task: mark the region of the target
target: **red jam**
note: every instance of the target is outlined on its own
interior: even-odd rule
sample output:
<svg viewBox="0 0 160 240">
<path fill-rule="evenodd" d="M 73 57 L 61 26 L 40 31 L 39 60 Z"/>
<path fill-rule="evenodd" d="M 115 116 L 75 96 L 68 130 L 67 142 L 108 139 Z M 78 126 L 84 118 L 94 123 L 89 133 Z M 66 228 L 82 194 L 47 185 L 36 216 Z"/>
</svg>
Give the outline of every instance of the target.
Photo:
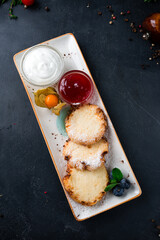
<svg viewBox="0 0 160 240">
<path fill-rule="evenodd" d="M 59 91 L 59 93 L 64 101 L 70 104 L 72 104 L 74 105 L 86 102 L 89 100 L 93 92 L 93 85 L 92 81 L 89 76 L 85 73 L 81 71 L 77 70 L 73 70 L 68 72 L 63 75 L 59 83 L 58 89 Z"/>
</svg>

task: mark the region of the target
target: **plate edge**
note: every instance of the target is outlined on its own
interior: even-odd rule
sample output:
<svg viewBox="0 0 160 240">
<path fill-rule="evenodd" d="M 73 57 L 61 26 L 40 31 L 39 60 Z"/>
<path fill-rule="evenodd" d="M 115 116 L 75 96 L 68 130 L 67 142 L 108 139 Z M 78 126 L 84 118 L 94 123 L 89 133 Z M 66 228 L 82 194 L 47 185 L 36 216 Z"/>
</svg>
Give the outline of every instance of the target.
<svg viewBox="0 0 160 240">
<path fill-rule="evenodd" d="M 113 208 L 123 204 L 132 200 L 139 197 L 142 193 L 141 187 L 140 186 L 134 173 L 127 157 L 122 146 L 118 136 L 115 130 L 114 125 L 113 127 L 113 131 L 114 131 L 122 150 L 126 158 L 128 164 L 130 168 L 137 185 L 139 189 L 139 193 L 135 196 L 108 209 L 106 209 L 93 215 L 86 218 L 80 219 L 78 219 L 75 215 L 74 211 L 71 205 L 65 189 L 64 188 L 59 172 L 52 154 L 46 138 L 41 125 L 38 118 L 37 114 L 33 105 L 30 97 L 26 86 L 22 77 L 19 69 L 16 62 L 16 56 L 21 53 L 25 51 L 30 48 L 30 47 L 28 48 L 23 50 L 17 53 L 13 56 L 13 60 L 19 74 L 24 87 L 27 94 L 33 110 L 40 128 L 46 144 L 54 165 L 60 181 L 70 207 L 73 215 L 76 220 L 79 221 L 83 221 L 95 216 L 99 214 L 109 210 Z M 101 99 L 102 103 L 103 106 L 107 114 L 107 116 L 111 122 L 112 124 L 112 122 L 107 111 L 105 106 L 100 95 L 96 85 L 94 81 L 91 73 L 85 59 L 77 41 L 73 33 L 67 33 L 62 35 L 61 35 L 52 39 L 51 39 L 38 44 L 42 44 L 56 39 L 67 35 L 71 35 L 73 37 L 76 44 L 80 52 L 87 69 L 90 75 L 93 82 L 94 86 L 96 89 L 100 99 Z"/>
</svg>

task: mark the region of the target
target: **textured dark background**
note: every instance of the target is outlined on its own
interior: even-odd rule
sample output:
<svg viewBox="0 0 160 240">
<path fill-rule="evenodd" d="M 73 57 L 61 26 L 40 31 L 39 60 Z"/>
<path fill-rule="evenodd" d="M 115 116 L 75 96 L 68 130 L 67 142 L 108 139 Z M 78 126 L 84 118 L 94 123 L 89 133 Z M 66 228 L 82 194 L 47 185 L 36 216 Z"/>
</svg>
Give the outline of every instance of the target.
<svg viewBox="0 0 160 240">
<path fill-rule="evenodd" d="M 3 195 L 0 199 L 0 214 L 5 215 L 0 217 L 0 240 L 28 240 L 73 239 L 82 240 L 86 239 L 131 240 L 146 240 L 158 239 L 158 231 L 150 220 L 155 218 L 156 224 L 160 224 L 160 108 L 160 66 L 148 61 L 150 54 L 149 43 L 143 41 L 138 33 L 132 33 L 128 23 L 124 22 L 123 17 L 119 15 L 120 11 L 131 10 L 129 18 L 140 25 L 144 17 L 160 8 L 160 3 L 146 4 L 141 0 L 116 0 L 108 2 L 103 0 L 91 1 L 90 9 L 86 7 L 88 1 L 70 0 L 48 0 L 40 1 L 33 8 L 24 10 L 23 6 L 16 7 L 14 13 L 20 17 L 16 20 L 10 20 L 8 16 L 9 2 L 0 7 L 0 117 L 0 191 Z M 133 169 L 142 188 L 142 196 L 137 199 L 104 213 L 83 222 L 77 222 L 73 217 L 47 149 L 25 91 L 13 62 L 12 58 L 14 54 L 21 50 L 36 44 L 68 32 L 74 33 L 79 43 L 113 123 Z M 110 15 L 105 6 L 111 2 L 117 19 L 114 25 L 108 25 Z M 151 66 L 143 71 L 140 65 L 145 63 Z M 43 10 L 46 5 L 50 8 L 50 13 Z M 98 10 L 102 11 L 102 17 L 97 14 Z M 133 38 L 132 43 L 127 39 Z M 44 195 L 44 191 L 49 192 Z"/>
</svg>

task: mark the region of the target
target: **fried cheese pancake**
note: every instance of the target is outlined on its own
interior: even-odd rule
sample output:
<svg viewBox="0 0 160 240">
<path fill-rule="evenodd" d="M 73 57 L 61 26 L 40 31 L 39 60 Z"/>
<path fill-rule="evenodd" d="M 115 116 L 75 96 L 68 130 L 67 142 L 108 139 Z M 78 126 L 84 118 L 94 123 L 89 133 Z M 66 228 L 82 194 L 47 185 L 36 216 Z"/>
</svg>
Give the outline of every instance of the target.
<svg viewBox="0 0 160 240">
<path fill-rule="evenodd" d="M 73 199 L 77 202 L 84 205 L 89 206 L 95 205 L 98 201 L 100 201 L 105 194 L 104 188 L 105 189 L 109 181 L 109 179 L 107 171 L 104 165 L 100 167 L 93 171 L 84 170 L 82 171 L 75 168 L 68 167 L 68 173 L 63 179 L 64 186 L 66 190 L 67 190 L 71 197 Z"/>
<path fill-rule="evenodd" d="M 86 145 L 90 145 L 99 141 L 103 136 L 105 132 L 107 127 L 107 123 L 106 118 L 103 112 L 97 105 L 87 104 L 81 106 L 75 110 L 71 112 L 71 114 L 67 117 L 65 122 L 66 128 L 67 133 L 69 137 L 73 142 Z"/>
<path fill-rule="evenodd" d="M 105 162 L 104 156 L 108 151 L 108 143 L 106 139 L 102 138 L 99 142 L 87 146 L 75 143 L 70 140 L 65 143 L 63 150 L 63 155 L 65 160 L 67 160 L 69 165 L 78 169 L 81 170 L 88 169 L 86 170 L 92 171 L 102 166 L 103 162 Z"/>
</svg>

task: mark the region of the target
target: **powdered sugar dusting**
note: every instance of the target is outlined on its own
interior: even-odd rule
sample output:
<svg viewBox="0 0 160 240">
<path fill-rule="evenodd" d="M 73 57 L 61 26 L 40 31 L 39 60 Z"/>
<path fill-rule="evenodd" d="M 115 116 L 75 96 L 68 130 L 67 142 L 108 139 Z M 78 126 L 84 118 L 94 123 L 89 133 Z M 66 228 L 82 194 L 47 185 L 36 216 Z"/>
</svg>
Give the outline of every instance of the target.
<svg viewBox="0 0 160 240">
<path fill-rule="evenodd" d="M 75 167 L 81 170 L 85 169 L 92 170 L 93 170 L 101 166 L 104 161 L 104 156 L 108 151 L 108 141 L 107 143 L 106 139 L 101 139 L 100 141 L 91 145 L 86 146 L 72 142 L 71 140 L 67 141 L 65 145 L 64 146 L 63 152 L 65 159 L 69 160 L 69 165 L 73 167 Z"/>
<path fill-rule="evenodd" d="M 77 168 L 82 170 L 86 167 L 88 169 L 95 169 L 101 166 L 103 161 L 102 161 L 101 157 L 101 153 L 100 151 L 98 152 L 92 156 L 90 156 L 86 159 L 85 159 L 82 161 L 79 160 L 79 158 L 73 158 L 68 162 L 72 162 L 70 163 Z"/>
<path fill-rule="evenodd" d="M 73 141 L 82 143 L 86 144 L 90 144 L 96 142 L 94 141 L 100 140 L 103 135 L 105 130 L 106 122 L 105 120 L 102 111 L 98 112 L 99 109 L 97 105 L 85 105 L 71 113 L 71 114 L 67 122 L 66 121 L 66 126 L 67 132 L 69 136 Z"/>
</svg>

